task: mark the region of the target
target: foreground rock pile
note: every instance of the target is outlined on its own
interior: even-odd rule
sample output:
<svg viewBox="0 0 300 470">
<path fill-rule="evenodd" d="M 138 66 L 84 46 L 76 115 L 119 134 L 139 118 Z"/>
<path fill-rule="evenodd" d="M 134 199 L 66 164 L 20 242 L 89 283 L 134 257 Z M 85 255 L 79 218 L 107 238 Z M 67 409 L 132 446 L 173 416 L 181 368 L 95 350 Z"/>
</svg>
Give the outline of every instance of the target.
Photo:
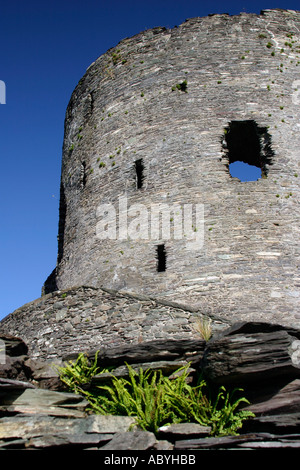
<svg viewBox="0 0 300 470">
<path fill-rule="evenodd" d="M 263 323 L 238 323 L 209 341 L 188 339 L 162 341 L 158 340 L 99 351 L 98 360 L 102 367 L 114 366 L 114 375 L 123 376 L 127 373 L 124 361 L 137 369 L 159 369 L 170 375 L 181 366 L 190 363 L 190 380 L 201 370 L 212 386 L 225 385 L 227 389 L 244 388 L 243 394 L 252 404 L 246 407 L 255 413 L 255 417 L 245 422 L 239 436 L 209 437 L 210 429 L 193 423 L 185 423 L 162 427 L 157 435 L 132 427 L 135 421 L 133 417 L 91 415 L 86 412 L 87 402 L 84 397 L 65 391 L 53 363 L 37 361 L 29 357 L 27 345 L 19 338 L 0 335 L 0 344 L 5 346 L 5 361 L 0 362 L 0 449 L 42 449 L 67 448 L 113 450 L 160 450 L 179 451 L 208 449 L 300 448 L 300 331 L 278 325 Z M 94 377 L 94 382 L 107 380 L 104 374 Z M 58 365 L 73 357 L 69 355 L 56 361 Z M 90 360 L 94 358 L 95 351 L 89 353 Z"/>
</svg>

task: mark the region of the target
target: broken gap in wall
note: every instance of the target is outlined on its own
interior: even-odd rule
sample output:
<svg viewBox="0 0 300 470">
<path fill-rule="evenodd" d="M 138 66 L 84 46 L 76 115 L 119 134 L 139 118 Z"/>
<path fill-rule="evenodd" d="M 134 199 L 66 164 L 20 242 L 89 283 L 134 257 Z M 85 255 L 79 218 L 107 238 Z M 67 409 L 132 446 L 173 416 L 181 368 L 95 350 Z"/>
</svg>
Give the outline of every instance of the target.
<svg viewBox="0 0 300 470">
<path fill-rule="evenodd" d="M 262 177 L 262 173 L 261 169 L 254 165 L 250 165 L 242 161 L 236 161 L 230 164 L 229 165 L 229 171 L 231 176 L 239 179 L 243 182 L 248 181 L 255 181 L 261 178 Z"/>
<path fill-rule="evenodd" d="M 136 185 L 137 189 L 141 189 L 143 185 L 144 177 L 144 170 L 143 159 L 139 159 L 135 161 L 136 179 Z"/>
<path fill-rule="evenodd" d="M 232 177 L 236 177 L 243 181 L 256 181 L 257 179 L 266 177 L 268 172 L 269 165 L 271 165 L 274 154 L 271 147 L 271 137 L 267 131 L 267 127 L 259 127 L 254 120 L 247 120 L 243 121 L 231 121 L 224 131 L 223 144 L 225 151 L 225 156 L 228 162 L 229 171 Z"/>
<path fill-rule="evenodd" d="M 162 272 L 166 271 L 166 254 L 165 245 L 163 244 L 159 245 L 157 245 L 157 272 Z"/>
<path fill-rule="evenodd" d="M 90 95 L 90 107 L 91 113 L 93 112 L 94 108 L 94 103 L 95 99 L 94 96 L 94 92 L 91 92 Z"/>
</svg>

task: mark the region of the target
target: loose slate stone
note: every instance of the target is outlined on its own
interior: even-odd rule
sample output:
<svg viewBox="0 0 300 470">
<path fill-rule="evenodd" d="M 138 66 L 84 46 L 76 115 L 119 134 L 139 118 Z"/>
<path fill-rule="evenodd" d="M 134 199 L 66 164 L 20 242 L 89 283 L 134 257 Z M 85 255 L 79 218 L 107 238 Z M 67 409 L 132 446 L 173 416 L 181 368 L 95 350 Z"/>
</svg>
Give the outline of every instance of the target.
<svg viewBox="0 0 300 470">
<path fill-rule="evenodd" d="M 34 414 L 30 415 L 19 415 L 2 418 L 0 420 L 0 439 L 6 439 L 29 438 L 37 436 L 56 434 L 64 432 L 71 432 L 77 423 L 77 420 L 65 418 L 57 418 L 52 416 Z"/>
<path fill-rule="evenodd" d="M 261 384 L 262 390 L 265 390 L 264 395 L 258 402 L 255 402 L 255 397 L 260 396 L 256 386 L 252 393 L 252 397 L 249 396 L 250 405 L 244 408 L 252 411 L 256 416 L 263 415 L 272 415 L 284 413 L 284 414 L 300 412 L 300 379 L 296 379 L 278 388 L 277 382 L 272 384 L 268 388 L 266 384 Z"/>
<path fill-rule="evenodd" d="M 299 433 L 300 425 L 300 412 L 296 413 L 291 413 L 262 416 L 259 416 L 252 419 L 247 428 L 254 429 L 260 432 L 269 432 L 277 434 L 284 433 Z"/>
<path fill-rule="evenodd" d="M 117 433 L 109 443 L 100 448 L 103 450 L 147 450 L 153 448 L 156 443 L 156 439 L 154 434 L 150 432 L 144 431 L 133 431 L 131 432 L 121 433 Z"/>
<path fill-rule="evenodd" d="M 199 424 L 195 423 L 179 423 L 177 424 L 173 424 L 169 426 L 164 426 L 159 429 L 159 434 L 165 435 L 171 438 L 174 438 L 180 436 L 186 436 L 197 435 L 198 437 L 203 436 L 208 436 L 211 431 L 211 427 L 207 426 L 203 426 Z"/>
<path fill-rule="evenodd" d="M 168 450 L 173 450 L 174 447 L 172 443 L 166 440 L 158 440 L 156 444 L 154 446 L 155 450 L 167 451 Z"/>
<path fill-rule="evenodd" d="M 8 394 L 2 395 L 0 410 L 3 411 L 27 413 L 42 413 L 57 416 L 69 416 L 80 417 L 84 416 L 84 411 L 88 403 L 82 396 L 71 393 L 58 392 L 40 389 L 31 389 L 27 388 L 22 392 L 16 391 L 12 391 Z"/>
<path fill-rule="evenodd" d="M 245 435 L 217 437 L 203 438 L 191 439 L 176 441 L 174 446 L 174 450 L 186 450 L 209 449 L 221 449 L 236 448 L 240 443 L 249 442 L 253 440 L 262 440 L 266 438 L 266 435 L 260 434 L 249 434 Z"/>
<path fill-rule="evenodd" d="M 265 333 L 269 333 L 279 331 L 287 331 L 291 335 L 300 338 L 300 330 L 289 327 L 285 327 L 285 326 L 274 323 L 260 322 L 256 321 L 248 322 L 236 322 L 230 327 L 225 330 L 218 335 L 220 337 L 227 336 L 231 336 L 241 334 Z"/>
<path fill-rule="evenodd" d="M 30 388 L 35 388 L 35 387 L 32 383 L 23 381 L 5 378 L 0 378 L 0 391 L 15 390 L 20 390 Z"/>
<path fill-rule="evenodd" d="M 135 421 L 134 417 L 123 416 L 99 415 L 91 415 L 84 418 L 66 418 L 44 415 L 33 414 L 31 415 L 17 415 L 0 419 L 0 439 L 33 438 L 43 436 L 59 436 L 75 442 L 78 438 L 75 436 L 90 435 L 91 439 L 90 443 L 94 443 L 96 438 L 92 437 L 98 435 L 100 440 L 107 441 L 116 433 L 127 433 Z M 88 440 L 88 436 L 84 439 Z"/>
<path fill-rule="evenodd" d="M 205 340 L 180 339 L 182 340 L 163 340 L 147 341 L 143 343 L 106 349 L 99 352 L 98 359 L 98 364 L 102 367 L 105 363 L 105 367 L 123 365 L 125 362 L 129 364 L 137 364 L 144 363 L 146 357 L 148 362 L 184 360 L 186 354 L 194 351 L 199 353 L 203 353 L 205 345 Z M 89 354 L 89 360 L 94 360 L 95 352 Z"/>
<path fill-rule="evenodd" d="M 28 441 L 25 445 L 25 447 L 36 448 L 40 448 L 59 447 L 63 446 L 76 445 L 77 448 L 84 448 L 91 445 L 95 446 L 103 445 L 109 441 L 113 438 L 113 434 L 108 434 L 104 435 L 98 434 L 90 434 L 84 433 L 77 435 L 71 434 L 49 435 L 42 436 L 33 438 Z"/>
<path fill-rule="evenodd" d="M 102 415 L 101 415 L 91 415 L 86 418 L 86 422 L 87 428 L 86 432 L 93 433 L 108 433 L 125 432 L 129 430 L 135 423 L 135 418 L 127 416 Z"/>
<path fill-rule="evenodd" d="M 256 417 L 244 423 L 240 436 L 209 437 L 210 428 L 194 423 L 183 423 L 162 427 L 157 437 L 136 427 L 134 417 L 93 415 L 85 416 L 86 402 L 82 396 L 69 393 L 55 392 L 34 387 L 30 382 L 5 378 L 0 379 L 1 399 L 0 411 L 8 416 L 0 418 L 0 447 L 5 449 L 24 448 L 63 448 L 68 447 L 113 450 L 176 450 L 256 448 L 299 448 L 300 410 L 300 378 L 294 376 L 299 373 L 298 360 L 299 334 L 289 329 L 272 325 L 244 323 L 236 326 L 208 343 L 205 353 L 205 360 L 214 358 L 217 371 L 220 375 L 222 382 L 227 373 L 230 386 L 239 387 L 246 383 L 245 395 L 251 403 L 247 408 L 256 413 Z M 131 365 L 138 368 L 162 368 L 165 363 L 167 370 L 172 363 L 171 369 L 185 361 L 190 352 L 193 357 L 194 351 L 185 350 L 183 354 L 181 348 L 180 358 L 163 360 L 159 352 L 157 361 L 147 362 L 135 363 Z M 49 372 L 39 363 L 36 376 L 47 378 Z M 217 349 L 213 350 L 212 345 L 222 345 L 217 354 Z M 172 348 L 175 352 L 176 341 L 172 341 Z M 125 371 L 126 367 L 120 367 L 119 371 Z M 144 349 L 144 353 L 149 349 L 149 344 Z M 11 412 L 20 414 L 9 416 Z M 159 349 L 163 346 L 160 341 Z M 234 357 L 229 356 L 234 352 Z"/>
<path fill-rule="evenodd" d="M 225 335 L 211 340 L 208 344 L 204 355 L 203 366 L 204 371 L 210 380 L 218 383 L 243 382 L 254 380 L 271 378 L 284 375 L 300 376 L 300 368 L 292 360 L 291 345 L 295 342 L 295 337 L 289 335 L 287 331 L 283 329 L 278 331 L 247 333 L 240 333 L 229 335 Z"/>
</svg>

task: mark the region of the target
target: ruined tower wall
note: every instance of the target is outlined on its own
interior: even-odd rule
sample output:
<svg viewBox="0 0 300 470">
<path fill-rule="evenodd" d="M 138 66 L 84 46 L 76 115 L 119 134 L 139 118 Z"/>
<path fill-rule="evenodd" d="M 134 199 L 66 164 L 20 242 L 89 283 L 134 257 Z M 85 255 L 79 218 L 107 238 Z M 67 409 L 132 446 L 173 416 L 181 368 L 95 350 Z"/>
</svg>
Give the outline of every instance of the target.
<svg viewBox="0 0 300 470">
<path fill-rule="evenodd" d="M 292 322 L 299 326 L 299 190 L 300 170 L 299 145 L 300 107 L 297 90 L 300 86 L 300 12 L 268 10 L 261 14 L 221 15 L 191 19 L 174 29 L 155 28 L 122 41 L 92 64 L 73 92 L 66 114 L 62 167 L 58 262 L 55 275 L 55 289 L 63 289 L 83 285 L 108 288 L 157 296 L 191 305 L 204 313 L 214 313 L 227 318 L 249 318 L 267 321 Z M 256 181 L 243 183 L 229 174 L 225 130 L 234 121 L 254 121 L 258 129 L 263 129 L 261 146 L 267 154 L 264 177 Z M 168 207 L 190 205 L 204 208 L 204 225 L 194 226 L 199 246 L 191 248 L 186 233 L 177 238 L 151 234 L 151 212 L 156 205 L 165 203 Z M 140 222 L 140 230 L 148 229 L 148 239 L 120 238 L 117 225 L 116 239 L 99 239 L 99 224 L 104 203 L 114 207 L 117 224 L 122 224 L 127 213 L 127 229 Z M 166 271 L 157 272 L 157 246 L 162 244 L 166 251 Z M 136 160 L 143 160 L 143 186 L 137 189 Z M 142 217 L 119 208 L 120 200 L 130 208 L 146 210 Z M 46 292 L 52 289 L 49 280 L 45 287 Z M 170 214 L 171 228 L 176 215 Z"/>
</svg>

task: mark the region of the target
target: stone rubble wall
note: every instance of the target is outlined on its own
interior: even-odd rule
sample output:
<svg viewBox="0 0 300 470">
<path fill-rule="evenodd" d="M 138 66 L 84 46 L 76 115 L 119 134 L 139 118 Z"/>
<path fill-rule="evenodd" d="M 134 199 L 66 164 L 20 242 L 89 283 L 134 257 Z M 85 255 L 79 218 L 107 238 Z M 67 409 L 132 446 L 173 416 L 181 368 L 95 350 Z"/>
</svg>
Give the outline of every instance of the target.
<svg viewBox="0 0 300 470">
<path fill-rule="evenodd" d="M 139 343 L 151 340 L 187 338 L 199 338 L 200 334 L 197 330 L 197 321 L 204 318 L 203 313 L 184 305 L 169 301 L 161 300 L 131 293 L 125 293 L 89 287 L 79 287 L 46 295 L 23 306 L 10 314 L 0 322 L 0 333 L 22 337 L 29 347 L 31 357 L 46 359 L 65 356 L 71 353 L 90 351 L 100 345 L 105 348 Z M 226 327 L 231 324 L 207 312 L 205 318 L 211 320 L 212 328 L 217 331 Z"/>
<path fill-rule="evenodd" d="M 134 417 L 93 415 L 86 413 L 87 402 L 83 396 L 66 392 L 51 361 L 33 360 L 28 354 L 28 346 L 19 338 L 0 335 L 0 340 L 6 344 L 6 363 L 0 365 L 0 449 L 89 449 L 107 451 L 116 450 L 120 452 L 132 450 L 151 451 L 154 456 L 157 451 L 182 452 L 205 449 L 300 449 L 300 330 L 267 323 L 241 322 L 221 332 L 208 341 L 187 339 L 162 341 L 156 340 L 133 345 L 100 349 L 99 360 L 102 367 L 114 365 L 114 375 L 128 377 L 128 369 L 123 367 L 126 360 L 134 370 L 145 369 L 160 370 L 171 378 L 174 371 L 180 365 L 190 364 L 190 380 L 195 381 L 200 371 L 212 388 L 225 384 L 227 390 L 243 388 L 243 394 L 251 403 L 243 406 L 255 413 L 255 417 L 246 421 L 237 436 L 210 437 L 210 427 L 192 423 L 173 424 L 161 427 L 156 435 L 134 427 Z M 104 373 L 93 377 L 90 385 L 102 384 L 109 379 Z M 94 360 L 94 353 L 88 352 L 89 359 Z"/>
</svg>

